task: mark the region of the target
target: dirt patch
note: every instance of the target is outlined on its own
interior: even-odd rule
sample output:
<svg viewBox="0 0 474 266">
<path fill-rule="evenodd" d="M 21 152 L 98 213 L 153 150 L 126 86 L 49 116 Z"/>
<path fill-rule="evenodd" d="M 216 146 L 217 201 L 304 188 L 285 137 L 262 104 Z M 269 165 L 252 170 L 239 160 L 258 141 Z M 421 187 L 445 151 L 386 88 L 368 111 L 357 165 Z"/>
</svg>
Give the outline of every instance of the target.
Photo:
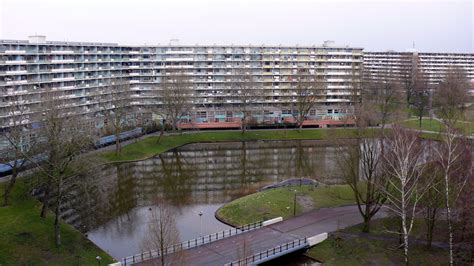
<svg viewBox="0 0 474 266">
<path fill-rule="evenodd" d="M 314 209 L 314 205 L 313 198 L 310 196 L 297 196 L 297 201 L 299 205 L 302 209 L 302 212 L 306 212 Z"/>
</svg>

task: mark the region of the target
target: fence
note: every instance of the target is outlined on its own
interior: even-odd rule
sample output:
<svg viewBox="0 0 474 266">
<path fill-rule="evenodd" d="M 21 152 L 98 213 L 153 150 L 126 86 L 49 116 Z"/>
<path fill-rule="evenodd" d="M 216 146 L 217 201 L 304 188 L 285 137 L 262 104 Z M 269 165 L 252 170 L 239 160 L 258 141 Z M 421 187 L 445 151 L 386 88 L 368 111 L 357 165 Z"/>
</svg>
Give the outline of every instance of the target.
<svg viewBox="0 0 474 266">
<path fill-rule="evenodd" d="M 240 234 L 244 232 L 250 231 L 256 229 L 261 228 L 263 221 L 260 221 L 249 224 L 240 227 L 228 229 L 223 231 L 193 239 L 170 246 L 168 246 L 161 255 L 159 250 L 152 250 L 144 252 L 131 256 L 126 257 L 121 260 L 122 265 L 129 265 L 140 262 L 160 257 L 160 256 L 174 253 L 183 250 L 188 249 L 229 237 Z"/>
<path fill-rule="evenodd" d="M 227 266 L 234 266 L 247 265 L 252 264 L 256 262 L 261 262 L 266 259 L 277 254 L 294 249 L 299 249 L 308 246 L 307 238 L 300 238 L 302 239 L 297 239 L 291 242 L 277 246 L 271 249 L 254 254 L 251 256 L 225 264 Z"/>
</svg>

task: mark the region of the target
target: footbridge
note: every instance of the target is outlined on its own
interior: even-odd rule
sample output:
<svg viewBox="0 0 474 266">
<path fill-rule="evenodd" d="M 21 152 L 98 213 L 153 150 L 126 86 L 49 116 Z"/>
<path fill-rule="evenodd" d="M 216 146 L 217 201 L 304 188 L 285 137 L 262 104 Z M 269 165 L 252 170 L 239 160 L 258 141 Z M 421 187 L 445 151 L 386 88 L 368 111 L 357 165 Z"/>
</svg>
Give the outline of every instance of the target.
<svg viewBox="0 0 474 266">
<path fill-rule="evenodd" d="M 119 262 L 112 265 L 159 265 L 163 255 L 167 264 L 186 265 L 254 265 L 266 262 L 293 252 L 306 249 L 323 241 L 327 238 L 327 233 L 360 223 L 362 219 L 356 206 L 345 206 L 334 208 L 325 208 L 311 211 L 301 215 L 284 220 L 280 217 L 266 221 L 258 222 L 241 227 L 223 231 L 184 242 L 167 248 L 162 255 L 159 251 L 149 251 L 124 258 Z M 385 215 L 381 211 L 379 216 Z"/>
</svg>

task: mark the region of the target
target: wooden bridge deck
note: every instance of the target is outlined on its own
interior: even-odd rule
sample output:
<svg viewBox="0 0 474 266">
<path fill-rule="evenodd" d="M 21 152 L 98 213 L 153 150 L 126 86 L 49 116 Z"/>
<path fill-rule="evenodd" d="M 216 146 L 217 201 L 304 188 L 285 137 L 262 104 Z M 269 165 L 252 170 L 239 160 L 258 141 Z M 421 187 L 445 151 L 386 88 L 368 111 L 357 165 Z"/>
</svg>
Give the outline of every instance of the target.
<svg viewBox="0 0 474 266">
<path fill-rule="evenodd" d="M 362 219 L 356 206 L 345 206 L 343 207 L 319 209 L 265 227 L 227 238 L 214 242 L 165 256 L 165 261 L 174 265 L 222 265 L 272 248 L 279 245 L 284 244 L 299 238 L 309 237 L 326 232 L 332 232 L 350 226 L 361 223 Z M 137 265 L 160 265 L 160 258 L 137 263 Z"/>
</svg>

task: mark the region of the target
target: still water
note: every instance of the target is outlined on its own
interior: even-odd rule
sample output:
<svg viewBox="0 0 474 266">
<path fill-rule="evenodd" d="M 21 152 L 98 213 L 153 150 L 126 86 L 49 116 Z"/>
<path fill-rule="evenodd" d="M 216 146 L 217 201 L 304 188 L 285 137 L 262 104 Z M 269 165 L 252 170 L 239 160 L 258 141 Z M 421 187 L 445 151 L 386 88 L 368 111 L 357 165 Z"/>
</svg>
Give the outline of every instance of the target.
<svg viewBox="0 0 474 266">
<path fill-rule="evenodd" d="M 182 241 L 230 228 L 213 217 L 215 211 L 225 203 L 257 191 L 264 186 L 290 178 L 311 178 L 323 183 L 338 183 L 342 181 L 340 172 L 337 171 L 335 154 L 336 148 L 326 141 L 258 141 L 256 142 L 241 142 L 192 144 L 181 147 L 144 161 L 104 166 L 83 177 L 84 181 L 65 207 L 63 218 L 87 234 L 92 241 L 118 259 L 127 256 L 140 253 L 143 240 L 148 233 L 148 224 L 151 216 L 149 208 L 155 203 L 165 199 L 170 203 L 175 214 L 175 223 Z M 200 218 L 199 212 L 204 213 Z"/>
</svg>

